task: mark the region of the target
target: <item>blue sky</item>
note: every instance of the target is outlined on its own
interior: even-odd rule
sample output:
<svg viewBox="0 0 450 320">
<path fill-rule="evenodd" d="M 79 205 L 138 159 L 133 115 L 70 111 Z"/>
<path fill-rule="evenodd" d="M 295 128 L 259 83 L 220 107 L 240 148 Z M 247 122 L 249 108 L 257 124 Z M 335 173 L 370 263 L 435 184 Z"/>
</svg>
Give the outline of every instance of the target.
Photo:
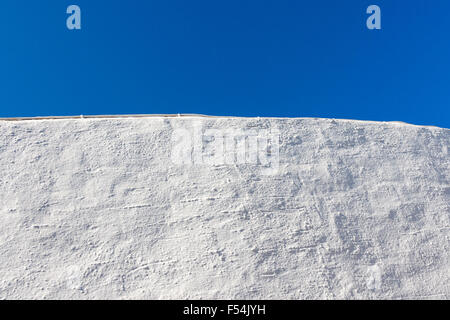
<svg viewBox="0 0 450 320">
<path fill-rule="evenodd" d="M 348 118 L 365 120 L 402 121 L 450 128 L 450 1 L 446 0 L 375 0 L 315 1 L 285 0 L 211 0 L 117 1 L 95 0 L 2 0 L 0 4 L 0 117 L 97 114 L 168 113 L 198 113 L 215 115 Z M 82 31 L 69 31 L 66 27 L 66 8 L 72 4 L 80 5 L 82 12 Z M 372 4 L 380 5 L 382 12 L 382 30 L 367 30 L 366 25 L 366 8 Z"/>
</svg>

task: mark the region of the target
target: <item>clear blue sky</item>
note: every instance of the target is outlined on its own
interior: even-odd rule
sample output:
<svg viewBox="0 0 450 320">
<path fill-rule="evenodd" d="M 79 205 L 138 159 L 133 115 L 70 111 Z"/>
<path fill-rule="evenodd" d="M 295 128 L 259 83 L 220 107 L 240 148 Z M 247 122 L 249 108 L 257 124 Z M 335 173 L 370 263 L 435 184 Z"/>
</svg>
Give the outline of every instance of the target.
<svg viewBox="0 0 450 320">
<path fill-rule="evenodd" d="M 450 128 L 450 0 L 344 0 L 289 0 L 183 0 L 130 0 L 126 1 L 96 0 L 0 0 L 0 117 L 52 115 L 159 113 L 197 113 L 217 115 L 323 117 L 375 120 L 395 120 Z M 69 31 L 66 27 L 66 7 L 71 4 L 80 5 L 82 12 L 82 31 Z M 369 31 L 366 27 L 366 8 L 372 4 L 380 5 L 382 12 L 382 30 Z"/>
</svg>

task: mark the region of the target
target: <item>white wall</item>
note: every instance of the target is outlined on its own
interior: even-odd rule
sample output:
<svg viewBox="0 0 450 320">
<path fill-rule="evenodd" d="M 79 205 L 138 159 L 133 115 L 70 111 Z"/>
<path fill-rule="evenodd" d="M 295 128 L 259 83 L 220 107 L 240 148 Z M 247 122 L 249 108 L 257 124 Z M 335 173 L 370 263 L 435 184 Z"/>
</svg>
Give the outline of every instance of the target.
<svg viewBox="0 0 450 320">
<path fill-rule="evenodd" d="M 95 298 L 208 299 L 427 298 L 450 299 L 450 159 L 449 154 L 450 130 L 401 124 L 319 119 L 232 119 L 187 117 L 182 118 L 72 119 L 0 122 L 0 298 Z M 210 128 L 226 135 L 232 132 L 265 134 L 276 131 L 279 140 L 279 152 L 276 170 L 266 173 L 260 163 L 216 162 L 209 164 L 207 155 L 215 141 L 205 134 Z M 192 148 L 190 162 L 176 161 L 174 149 Z M 186 139 L 176 140 L 175 133 L 187 131 Z M 201 141 L 201 149 L 192 149 L 196 142 Z M 203 154 L 202 161 L 196 161 L 199 150 Z M 204 136 L 195 140 L 198 132 Z"/>
</svg>

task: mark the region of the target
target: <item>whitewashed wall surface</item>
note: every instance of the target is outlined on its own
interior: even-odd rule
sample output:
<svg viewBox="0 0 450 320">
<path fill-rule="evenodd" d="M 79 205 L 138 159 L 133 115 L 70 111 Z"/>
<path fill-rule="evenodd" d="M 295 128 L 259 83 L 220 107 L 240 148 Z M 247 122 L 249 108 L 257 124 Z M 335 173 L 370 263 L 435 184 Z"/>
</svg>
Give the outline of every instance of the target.
<svg viewBox="0 0 450 320">
<path fill-rule="evenodd" d="M 450 299 L 450 129 L 393 123 L 322 119 L 215 118 L 175 117 L 16 120 L 0 122 L 0 299 L 375 299 Z"/>
</svg>

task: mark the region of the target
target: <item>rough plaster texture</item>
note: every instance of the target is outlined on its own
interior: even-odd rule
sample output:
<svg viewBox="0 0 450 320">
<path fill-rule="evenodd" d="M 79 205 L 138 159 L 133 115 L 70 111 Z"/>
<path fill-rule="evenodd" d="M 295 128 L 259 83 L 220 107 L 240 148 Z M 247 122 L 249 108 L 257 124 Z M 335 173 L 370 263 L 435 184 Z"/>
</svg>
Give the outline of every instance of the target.
<svg viewBox="0 0 450 320">
<path fill-rule="evenodd" d="M 450 130 L 404 124 L 323 119 L 205 118 L 157 118 L 71 119 L 0 122 L 0 298 L 63 299 L 361 299 L 450 299 Z M 261 174 L 260 166 L 251 164 L 176 164 L 171 157 L 174 146 L 173 133 L 177 128 L 190 128 L 194 122 L 202 129 L 237 130 L 277 129 L 279 133 L 279 169 L 274 175 Z M 203 148 L 212 142 L 206 139 Z"/>
</svg>

